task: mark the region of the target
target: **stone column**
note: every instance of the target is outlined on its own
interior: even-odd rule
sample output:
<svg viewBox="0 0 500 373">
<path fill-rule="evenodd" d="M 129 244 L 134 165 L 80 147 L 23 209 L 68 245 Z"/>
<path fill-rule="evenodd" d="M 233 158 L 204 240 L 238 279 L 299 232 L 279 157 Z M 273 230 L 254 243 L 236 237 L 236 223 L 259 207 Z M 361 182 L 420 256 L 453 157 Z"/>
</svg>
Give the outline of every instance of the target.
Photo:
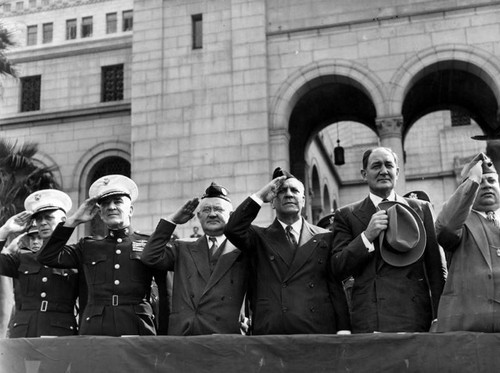
<svg viewBox="0 0 500 373">
<path fill-rule="evenodd" d="M 403 119 L 400 115 L 396 117 L 388 117 L 376 119 L 376 126 L 377 128 L 381 146 L 391 148 L 396 153 L 399 158 L 399 177 L 396 186 L 396 192 L 399 194 L 406 194 L 406 183 L 404 167 L 404 153 L 402 139 Z"/>
<path fill-rule="evenodd" d="M 494 164 L 497 171 L 498 172 L 500 172 L 500 140 L 488 140 L 487 142 L 486 149 L 486 153 L 492 160 Z"/>
</svg>

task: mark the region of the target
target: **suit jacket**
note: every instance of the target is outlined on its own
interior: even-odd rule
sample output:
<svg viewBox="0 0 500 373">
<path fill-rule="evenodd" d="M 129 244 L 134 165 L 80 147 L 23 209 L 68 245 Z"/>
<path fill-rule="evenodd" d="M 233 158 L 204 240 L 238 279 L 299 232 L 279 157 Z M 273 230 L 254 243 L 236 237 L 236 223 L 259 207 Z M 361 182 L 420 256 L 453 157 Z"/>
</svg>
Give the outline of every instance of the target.
<svg viewBox="0 0 500 373">
<path fill-rule="evenodd" d="M 376 331 L 385 332 L 419 332 L 428 331 L 435 314 L 446 277 L 446 267 L 443 253 L 437 242 L 431 205 L 424 201 L 397 196 L 397 201 L 407 204 L 414 209 L 423 221 L 427 235 L 427 242 L 423 256 L 416 263 L 403 267 L 395 267 L 386 263 L 381 259 L 377 240 L 375 240 L 375 251 L 369 253 L 362 240 L 361 234 L 366 228 L 376 209 L 369 197 L 363 200 L 341 208 L 335 213 L 333 234 L 334 262 L 334 270 L 339 279 L 345 279 L 351 275 L 355 278 L 352 290 L 352 309 L 351 320 L 353 333 L 363 333 Z"/>
<path fill-rule="evenodd" d="M 309 224 L 304 219 L 298 247 L 294 256 L 288 255 L 290 247 L 283 228 L 277 219 L 269 227 L 259 227 L 251 224 L 260 210 L 260 205 L 248 197 L 232 214 L 226 226 L 225 234 L 229 240 L 248 254 L 251 260 L 250 294 L 252 314 L 253 334 L 284 334 L 333 333 L 342 329 L 350 329 L 347 304 L 341 283 L 334 278 L 331 271 L 331 255 L 330 250 L 331 232 Z"/>
<path fill-rule="evenodd" d="M 194 241 L 177 240 L 172 243 L 168 243 L 176 225 L 162 219 L 148 241 L 141 259 L 143 263 L 156 269 L 174 271 L 174 277 L 172 299 L 172 311 L 170 315 L 168 335 L 187 335 L 240 333 L 240 327 L 239 318 L 246 291 L 248 275 L 248 263 L 246 257 L 241 251 L 226 240 L 219 248 L 222 252 L 211 275 L 208 255 L 209 249 L 205 235 Z"/>
<path fill-rule="evenodd" d="M 481 215 L 471 209 L 479 188 L 479 184 L 468 179 L 459 186 L 455 192 L 444 205 L 436 222 L 439 243 L 452 255 L 448 278 L 439 305 L 437 330 L 442 332 L 455 331 L 500 332 L 499 291 L 495 292 L 495 276 L 498 277 L 500 269 L 494 265 L 490 253 L 490 248 L 484 224 L 489 224 Z"/>
</svg>

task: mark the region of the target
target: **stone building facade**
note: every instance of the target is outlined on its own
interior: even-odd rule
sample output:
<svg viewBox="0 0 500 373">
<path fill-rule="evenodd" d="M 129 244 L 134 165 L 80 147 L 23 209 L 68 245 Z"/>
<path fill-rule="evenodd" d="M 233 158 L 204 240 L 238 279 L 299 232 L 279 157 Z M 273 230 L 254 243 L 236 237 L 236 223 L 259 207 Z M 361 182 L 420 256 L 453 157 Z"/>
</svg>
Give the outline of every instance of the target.
<svg viewBox="0 0 500 373">
<path fill-rule="evenodd" d="M 21 44 L 8 55 L 19 67 L 21 80 L 3 79 L 0 106 L 0 135 L 10 139 L 38 141 L 41 145 L 41 163 L 56 166 L 63 187 L 75 201 L 84 201 L 89 183 L 114 160 L 121 160 L 121 173 L 129 163 L 131 176 L 139 185 L 140 197 L 135 207 L 134 227 L 150 233 L 160 216 L 165 216 L 190 197 L 200 194 L 212 180 L 228 187 L 236 205 L 267 182 L 275 166 L 287 167 L 307 184 L 307 218 L 314 221 L 332 208 L 363 198 L 367 191 L 359 176 L 361 154 L 367 147 L 379 144 L 393 148 L 401 158 L 399 192 L 421 188 L 429 193 L 437 209 L 457 185 L 457 169 L 474 152 L 486 150 L 498 161 L 496 141 L 471 141 L 470 136 L 485 133 L 493 136 L 499 131 L 498 104 L 500 97 L 500 1 L 425 0 L 406 2 L 391 0 L 368 1 L 328 0 L 182 0 L 28 0 L 4 2 L 2 17 L 15 31 Z M 41 76 L 39 109 L 22 111 L 23 78 Z M 119 75 L 122 68 L 122 96 L 103 99 L 108 83 L 116 90 L 116 80 L 106 81 L 107 71 Z M 337 134 L 345 150 L 346 165 L 333 166 L 332 153 Z M 458 126 L 450 119 L 449 110 L 473 119 L 470 125 Z M 271 208 L 264 208 L 257 223 L 268 224 L 273 216 Z M 76 19 L 76 38 L 68 39 L 67 30 Z M 181 227 L 180 236 L 191 234 L 191 224 Z M 116 17 L 116 32 L 108 32 L 109 21 Z M 89 17 L 92 17 L 92 34 L 88 35 Z M 127 26 L 133 10 L 133 29 Z M 33 25 L 39 33 L 33 38 Z"/>
</svg>

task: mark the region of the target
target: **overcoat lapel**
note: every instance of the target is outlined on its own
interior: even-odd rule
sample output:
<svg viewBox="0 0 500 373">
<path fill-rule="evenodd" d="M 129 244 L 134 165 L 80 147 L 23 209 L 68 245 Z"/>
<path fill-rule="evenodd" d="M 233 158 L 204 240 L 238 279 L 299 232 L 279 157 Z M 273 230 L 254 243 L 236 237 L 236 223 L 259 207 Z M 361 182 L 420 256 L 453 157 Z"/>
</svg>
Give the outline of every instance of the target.
<svg viewBox="0 0 500 373">
<path fill-rule="evenodd" d="M 269 246 L 273 253 L 283 259 L 286 265 L 289 267 L 293 259 L 293 253 L 288 242 L 285 232 L 283 228 L 277 219 L 275 219 L 272 225 L 268 229 L 268 233 L 266 237 Z"/>
<path fill-rule="evenodd" d="M 204 294 L 217 284 L 217 283 L 227 272 L 232 266 L 240 254 L 242 252 L 238 249 L 230 242 L 226 239 L 221 245 L 220 250 L 222 250 L 221 254 L 219 258 L 211 276 L 202 294 Z"/>
<path fill-rule="evenodd" d="M 366 198 L 366 199 L 362 201 L 358 208 L 352 211 L 353 215 L 360 221 L 362 226 L 366 227 L 369 223 L 372 216 L 377 210 L 373 203 L 369 197 Z"/>
<path fill-rule="evenodd" d="M 210 279 L 210 269 L 208 259 L 208 244 L 205 235 L 201 236 L 193 245 L 189 245 L 189 249 L 195 266 L 202 277 L 207 284 Z"/>
<path fill-rule="evenodd" d="M 467 228 L 468 228 L 477 244 L 479 250 L 483 256 L 491 272 L 492 270 L 492 266 L 489 248 L 489 244 L 483 227 L 483 220 L 479 213 L 473 212 L 469 215 L 469 219 L 466 223 Z"/>
</svg>

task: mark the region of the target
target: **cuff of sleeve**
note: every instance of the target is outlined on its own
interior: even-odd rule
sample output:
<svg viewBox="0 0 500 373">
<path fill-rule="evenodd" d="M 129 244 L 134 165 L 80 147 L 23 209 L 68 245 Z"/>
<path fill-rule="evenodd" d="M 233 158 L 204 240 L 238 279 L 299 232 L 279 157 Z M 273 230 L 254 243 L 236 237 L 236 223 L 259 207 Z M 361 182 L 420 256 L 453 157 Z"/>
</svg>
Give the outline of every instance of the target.
<svg viewBox="0 0 500 373">
<path fill-rule="evenodd" d="M 365 233 L 363 232 L 362 231 L 361 236 L 362 240 L 364 244 L 368 251 L 369 252 L 373 252 L 375 249 L 374 244 L 367 239 Z"/>
<path fill-rule="evenodd" d="M 351 333 L 351 331 L 349 330 L 340 330 L 335 334 L 342 335 L 350 335 Z"/>
<path fill-rule="evenodd" d="M 253 194 L 249 197 L 260 206 L 264 205 L 263 204 L 263 201 L 255 194 Z"/>
</svg>

